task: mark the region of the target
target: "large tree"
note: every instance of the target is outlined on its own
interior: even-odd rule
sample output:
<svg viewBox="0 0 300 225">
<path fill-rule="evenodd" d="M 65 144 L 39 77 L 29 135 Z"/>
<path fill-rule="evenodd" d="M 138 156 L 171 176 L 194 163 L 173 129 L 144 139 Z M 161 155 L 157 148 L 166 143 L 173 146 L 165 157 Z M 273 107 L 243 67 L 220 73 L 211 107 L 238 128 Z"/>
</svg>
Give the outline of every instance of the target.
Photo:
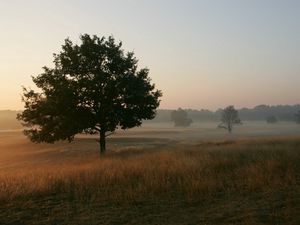
<svg viewBox="0 0 300 225">
<path fill-rule="evenodd" d="M 138 70 L 137 60 L 132 52 L 124 52 L 121 42 L 116 42 L 112 36 L 105 38 L 85 34 L 80 36 L 81 42 L 78 46 L 67 38 L 60 53 L 54 55 L 54 68 L 43 67 L 44 73 L 31 78 L 40 91 L 24 88 L 23 99 L 26 109 L 17 116 L 27 128 L 23 132 L 34 142 L 45 142 L 52 143 L 59 140 L 73 140 L 77 133 L 99 134 L 100 152 L 104 153 L 106 149 L 105 137 L 119 128 L 126 129 L 141 125 L 142 120 L 153 119 L 160 101 L 161 91 L 155 89 L 148 75 L 149 70 L 145 68 Z"/>
<path fill-rule="evenodd" d="M 218 127 L 220 128 L 224 128 L 225 129 L 230 133 L 232 132 L 233 128 L 234 125 L 241 124 L 241 121 L 239 117 L 238 112 L 233 106 L 232 105 L 227 107 L 223 110 L 222 111 L 221 118 L 221 122 Z"/>
</svg>

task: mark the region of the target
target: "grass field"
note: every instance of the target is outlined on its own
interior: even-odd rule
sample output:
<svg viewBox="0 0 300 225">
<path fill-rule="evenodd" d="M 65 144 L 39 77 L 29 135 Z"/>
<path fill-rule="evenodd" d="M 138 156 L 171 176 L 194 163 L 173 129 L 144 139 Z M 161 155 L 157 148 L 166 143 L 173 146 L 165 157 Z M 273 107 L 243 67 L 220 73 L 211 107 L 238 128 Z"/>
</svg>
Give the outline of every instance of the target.
<svg viewBox="0 0 300 225">
<path fill-rule="evenodd" d="M 39 145 L 30 143 L 18 132 L 1 132 L 0 137 L 0 224 L 160 224 L 197 224 L 201 225 L 228 224 L 256 225 L 261 224 L 291 224 L 300 225 L 300 137 L 288 135 L 276 136 L 272 133 L 261 137 L 242 135 L 228 138 L 222 134 L 215 138 L 203 139 L 201 131 L 197 140 L 194 128 L 176 130 L 169 128 L 161 129 L 151 127 L 129 131 L 128 135 L 118 134 L 108 140 L 110 152 L 104 157 L 99 158 L 97 142 L 92 138 L 80 136 L 71 144 L 62 142 L 54 145 L 43 144 Z"/>
</svg>

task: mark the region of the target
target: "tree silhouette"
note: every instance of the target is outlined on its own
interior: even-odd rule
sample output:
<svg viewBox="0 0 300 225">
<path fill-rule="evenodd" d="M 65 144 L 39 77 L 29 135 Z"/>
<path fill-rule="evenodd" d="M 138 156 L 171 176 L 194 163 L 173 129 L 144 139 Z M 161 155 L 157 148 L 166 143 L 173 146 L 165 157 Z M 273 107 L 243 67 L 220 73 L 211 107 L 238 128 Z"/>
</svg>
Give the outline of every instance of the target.
<svg viewBox="0 0 300 225">
<path fill-rule="evenodd" d="M 230 134 L 232 132 L 233 128 L 233 126 L 237 124 L 241 124 L 241 120 L 239 118 L 238 112 L 232 105 L 227 107 L 223 110 L 222 111 L 221 118 L 221 122 L 218 126 L 219 128 L 223 128 L 227 130 Z"/>
<path fill-rule="evenodd" d="M 24 88 L 23 99 L 25 106 L 25 110 L 18 115 L 18 119 L 23 121 L 24 126 L 29 127 L 23 131 L 33 142 L 45 142 L 52 143 L 59 140 L 67 140 L 72 141 L 77 133 L 99 134 L 100 152 L 104 153 L 106 150 L 105 137 L 116 130 L 117 128 L 126 129 L 141 125 L 142 120 L 153 119 L 156 113 L 156 108 L 160 105 L 159 97 L 162 97 L 161 91 L 155 89 L 155 85 L 153 84 L 148 76 L 149 70 L 145 68 L 138 70 L 137 60 L 132 52 L 124 53 L 121 42 L 116 43 L 113 37 L 101 38 L 85 34 L 80 37 L 81 45 L 74 44 L 67 38 L 59 54 L 54 54 L 54 68 L 43 67 L 44 72 L 38 76 L 32 77 L 33 81 L 42 92 L 37 92 L 33 90 Z"/>
<path fill-rule="evenodd" d="M 187 117 L 187 113 L 186 111 L 181 109 L 180 107 L 178 110 L 176 110 L 172 111 L 171 116 L 171 121 L 174 121 L 175 125 L 175 126 L 180 127 L 186 127 L 190 126 L 190 125 L 193 121 L 189 118 Z"/>
<path fill-rule="evenodd" d="M 268 116 L 266 119 L 267 123 L 273 124 L 278 122 L 278 121 L 277 117 L 273 116 Z"/>
</svg>

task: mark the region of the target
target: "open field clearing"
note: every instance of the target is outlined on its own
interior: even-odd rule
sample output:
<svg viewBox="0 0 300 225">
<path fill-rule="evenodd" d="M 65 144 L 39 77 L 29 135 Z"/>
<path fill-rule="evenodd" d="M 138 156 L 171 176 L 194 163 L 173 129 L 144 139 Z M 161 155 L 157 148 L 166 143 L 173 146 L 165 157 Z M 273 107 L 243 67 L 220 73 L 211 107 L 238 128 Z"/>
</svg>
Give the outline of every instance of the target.
<svg viewBox="0 0 300 225">
<path fill-rule="evenodd" d="M 129 150 L 154 150 L 178 148 L 179 145 L 194 144 L 210 141 L 247 140 L 253 139 L 289 137 L 295 137 L 300 136 L 300 125 L 290 122 L 281 122 L 277 124 L 269 124 L 262 122 L 245 121 L 243 125 L 235 127 L 233 134 L 229 135 L 225 130 L 217 128 L 217 122 L 194 123 L 191 127 L 185 128 L 175 128 L 172 123 L 146 123 L 141 127 L 130 129 L 125 131 L 119 130 L 113 135 L 109 137 L 107 141 L 109 152 L 117 152 Z M 8 169 L 21 168 L 29 166 L 43 165 L 49 163 L 57 164 L 70 161 L 70 159 L 81 162 L 86 158 L 97 158 L 99 154 L 98 149 L 98 136 L 82 135 L 78 135 L 74 142 L 70 143 L 66 142 L 61 142 L 54 144 L 34 144 L 27 140 L 20 130 L 6 130 L 0 131 L 0 170 Z"/>
<path fill-rule="evenodd" d="M 169 224 L 244 224 L 254 225 L 259 224 L 300 224 L 300 136 L 289 134 L 291 128 L 294 132 L 298 127 L 282 127 L 280 136 L 274 134 L 278 128 L 264 128 L 263 135 L 256 138 L 255 132 L 259 128 L 259 124 L 249 128 L 237 127 L 235 135 L 229 136 L 222 130 L 215 129 L 209 123 L 201 128 L 194 126 L 181 130 L 167 126 L 149 125 L 144 127 L 130 130 L 126 133 L 120 132 L 108 139 L 108 153 L 105 157 L 99 158 L 98 144 L 94 137 L 79 135 L 72 144 L 62 142 L 55 144 L 32 144 L 19 132 L 1 132 L 0 137 L 0 224 Z"/>
</svg>

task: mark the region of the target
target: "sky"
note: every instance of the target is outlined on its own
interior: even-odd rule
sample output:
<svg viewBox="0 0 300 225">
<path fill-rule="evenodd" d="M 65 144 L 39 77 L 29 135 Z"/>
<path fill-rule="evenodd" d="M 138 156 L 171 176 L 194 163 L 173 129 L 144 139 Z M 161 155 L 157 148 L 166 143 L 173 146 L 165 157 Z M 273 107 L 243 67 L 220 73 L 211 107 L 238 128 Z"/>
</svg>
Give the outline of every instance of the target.
<svg viewBox="0 0 300 225">
<path fill-rule="evenodd" d="M 134 51 L 138 59 L 140 68 L 146 67 L 150 69 L 150 76 L 158 89 L 163 91 L 160 108 L 165 109 L 187 108 L 215 110 L 232 104 L 238 108 L 255 106 L 261 104 L 277 105 L 282 104 L 300 104 L 300 1 L 296 0 L 133 0 L 113 0 L 107 1 L 97 0 L 35 0 L 0 0 L 0 109 L 23 109 L 23 103 L 21 102 L 22 86 L 34 88 L 31 77 L 40 74 L 43 66 L 53 67 L 53 53 L 58 53 L 65 38 L 69 37 L 75 43 L 79 43 L 79 36 L 84 33 L 106 36 L 113 35 L 115 39 L 123 42 L 123 46 L 126 51 Z"/>
</svg>

